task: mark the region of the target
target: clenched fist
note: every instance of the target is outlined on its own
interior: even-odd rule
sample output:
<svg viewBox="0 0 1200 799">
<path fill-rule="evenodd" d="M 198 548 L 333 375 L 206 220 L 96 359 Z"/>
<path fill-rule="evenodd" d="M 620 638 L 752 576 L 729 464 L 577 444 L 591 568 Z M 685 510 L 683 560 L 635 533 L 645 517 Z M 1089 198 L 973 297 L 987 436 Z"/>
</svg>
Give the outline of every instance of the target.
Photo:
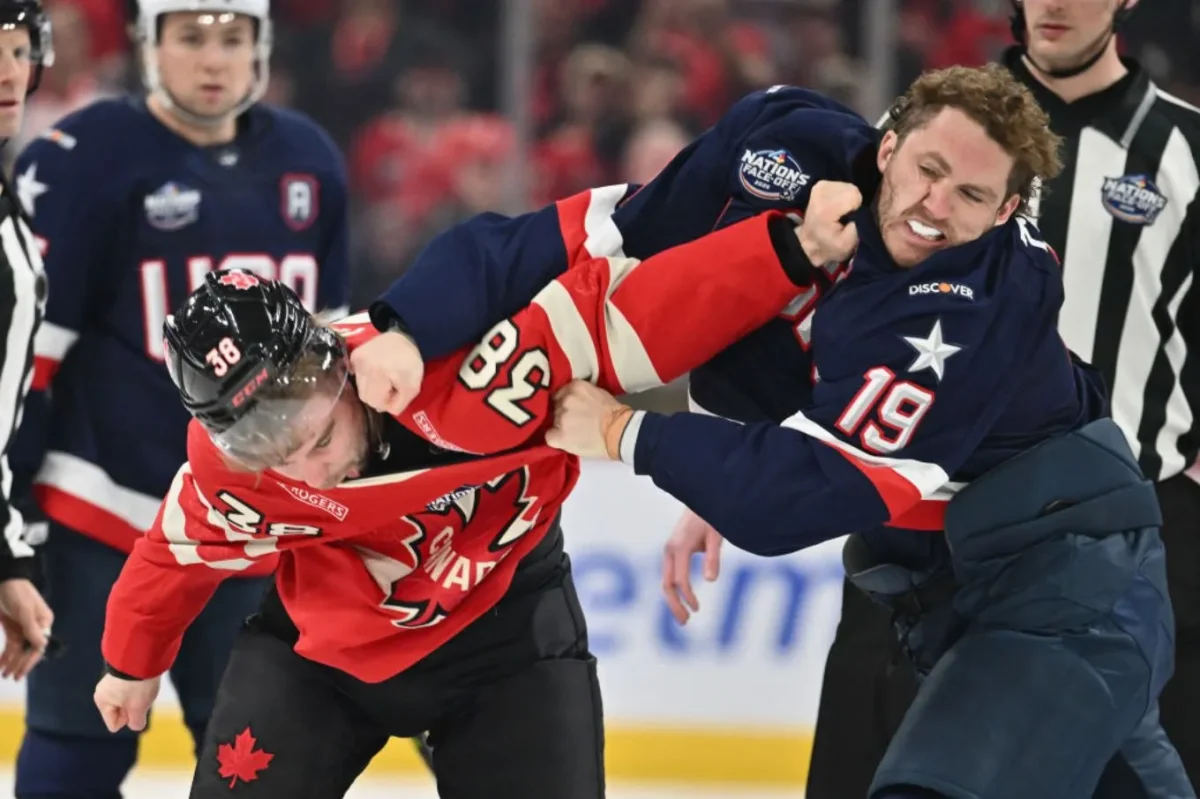
<svg viewBox="0 0 1200 799">
<path fill-rule="evenodd" d="M 859 240 L 855 223 L 841 221 L 844 216 L 858 209 L 862 204 L 863 198 L 859 189 L 852 184 L 834 181 L 818 181 L 811 191 L 803 222 L 796 230 L 801 246 L 813 265 L 819 267 L 829 263 L 842 263 L 848 260 L 857 248 Z"/>
<path fill-rule="evenodd" d="M 422 357 L 416 345 L 409 336 L 399 332 L 388 332 L 380 335 L 354 349 L 350 356 L 351 369 L 354 374 L 359 397 L 365 404 L 382 413 L 399 415 L 419 393 L 423 377 L 424 366 Z"/>
<path fill-rule="evenodd" d="M 98 683 L 94 693 L 94 702 L 110 732 L 116 732 L 127 725 L 132 731 L 140 731 L 146 728 L 148 713 L 159 692 L 162 677 L 157 677 L 145 680 L 126 680 L 106 673 Z"/>
</svg>

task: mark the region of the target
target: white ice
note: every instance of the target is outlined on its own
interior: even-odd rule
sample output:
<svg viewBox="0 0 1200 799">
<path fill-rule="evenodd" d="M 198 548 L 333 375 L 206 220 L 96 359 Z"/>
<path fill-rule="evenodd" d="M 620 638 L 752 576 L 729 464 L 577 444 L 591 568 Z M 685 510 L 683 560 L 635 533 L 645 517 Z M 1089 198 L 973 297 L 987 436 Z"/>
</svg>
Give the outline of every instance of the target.
<svg viewBox="0 0 1200 799">
<path fill-rule="evenodd" d="M 608 787 L 607 799 L 730 799 L 802 799 L 801 793 L 732 786 L 717 788 L 703 788 L 696 786 L 641 786 L 616 784 Z M 156 772 L 143 770 L 134 773 L 126 783 L 123 791 L 125 799 L 187 799 L 188 776 L 177 772 Z M 388 779 L 376 779 L 358 784 L 347 795 L 347 799 L 438 799 L 431 780 Z M 10 772 L 0 772 L 0 796 L 13 796 L 12 776 Z"/>
</svg>

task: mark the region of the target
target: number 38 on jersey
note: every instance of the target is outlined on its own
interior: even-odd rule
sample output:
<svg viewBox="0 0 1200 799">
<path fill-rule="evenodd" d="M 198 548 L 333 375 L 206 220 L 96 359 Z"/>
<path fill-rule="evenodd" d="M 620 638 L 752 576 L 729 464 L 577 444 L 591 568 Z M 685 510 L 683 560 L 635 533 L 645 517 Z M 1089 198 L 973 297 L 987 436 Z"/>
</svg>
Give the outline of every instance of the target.
<svg viewBox="0 0 1200 799">
<path fill-rule="evenodd" d="M 505 320 L 493 327 L 481 342 L 465 359 L 459 372 L 459 382 L 472 391 L 486 391 L 485 402 L 490 408 L 510 422 L 519 427 L 533 421 L 537 415 L 522 404 L 534 397 L 538 390 L 549 388 L 551 369 L 548 354 L 542 348 L 530 348 L 518 353 L 520 342 L 520 330 L 511 321 Z M 511 360 L 512 364 L 504 380 L 504 370 Z"/>
</svg>

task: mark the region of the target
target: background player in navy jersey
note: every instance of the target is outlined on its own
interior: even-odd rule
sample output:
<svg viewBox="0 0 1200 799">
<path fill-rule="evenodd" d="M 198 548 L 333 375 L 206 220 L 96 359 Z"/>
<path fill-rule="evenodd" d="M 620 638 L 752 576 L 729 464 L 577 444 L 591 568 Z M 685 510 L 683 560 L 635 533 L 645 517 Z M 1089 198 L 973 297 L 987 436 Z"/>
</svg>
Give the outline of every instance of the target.
<svg viewBox="0 0 1200 799">
<path fill-rule="evenodd" d="M 64 119 L 20 154 L 15 166 L 16 181 L 43 249 L 50 289 L 46 321 L 36 341 L 37 367 L 31 399 L 13 453 L 16 476 L 50 524 L 46 552 L 48 599 L 56 615 L 55 634 L 67 644 L 64 655 L 32 673 L 27 692 L 26 733 L 17 762 L 16 792 L 19 797 L 114 797 L 137 756 L 136 734 L 110 735 L 90 698 L 103 663 L 100 648 L 106 597 L 132 545 L 149 526 L 179 464 L 185 460 L 187 415 L 163 364 L 162 327 L 165 315 L 215 270 L 238 267 L 291 286 L 309 309 L 336 315 L 347 299 L 346 185 L 342 161 L 330 139 L 309 119 L 257 103 L 267 86 L 271 36 L 268 0 L 142 0 L 137 26 L 148 96 L 100 101 Z M 245 617 L 257 607 L 266 582 L 258 575 L 227 581 L 189 631 L 171 677 L 193 736 L 200 741 L 232 643 Z"/>
</svg>

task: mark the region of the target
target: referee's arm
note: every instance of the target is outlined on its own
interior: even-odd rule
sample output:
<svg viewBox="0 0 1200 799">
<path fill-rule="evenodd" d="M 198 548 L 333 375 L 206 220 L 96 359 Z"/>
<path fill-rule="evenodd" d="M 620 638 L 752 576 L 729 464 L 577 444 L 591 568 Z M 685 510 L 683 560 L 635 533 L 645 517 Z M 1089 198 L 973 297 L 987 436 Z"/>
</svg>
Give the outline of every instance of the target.
<svg viewBox="0 0 1200 799">
<path fill-rule="evenodd" d="M 22 679 L 57 643 L 51 636 L 54 614 L 32 579 L 35 574 L 34 551 L 25 536 L 25 519 L 13 504 L 14 481 L 8 455 L 21 420 L 23 407 L 32 382 L 34 359 L 34 337 L 41 322 L 46 288 L 35 239 L 7 182 L 0 179 L 0 200 L 7 206 L 0 220 L 0 319 L 0 625 L 5 635 L 0 653 L 0 678 Z"/>
<path fill-rule="evenodd" d="M 0 582 L 16 578 L 33 579 L 36 573 L 34 550 L 27 538 L 27 520 L 17 507 L 32 499 L 29 481 L 14 477 L 9 454 L 19 427 L 26 399 L 32 383 L 34 362 L 34 338 L 41 321 L 41 303 L 45 292 L 44 277 L 34 263 L 35 238 L 21 217 L 14 213 L 0 219 L 0 255 L 6 268 L 0 274 Z"/>
</svg>

